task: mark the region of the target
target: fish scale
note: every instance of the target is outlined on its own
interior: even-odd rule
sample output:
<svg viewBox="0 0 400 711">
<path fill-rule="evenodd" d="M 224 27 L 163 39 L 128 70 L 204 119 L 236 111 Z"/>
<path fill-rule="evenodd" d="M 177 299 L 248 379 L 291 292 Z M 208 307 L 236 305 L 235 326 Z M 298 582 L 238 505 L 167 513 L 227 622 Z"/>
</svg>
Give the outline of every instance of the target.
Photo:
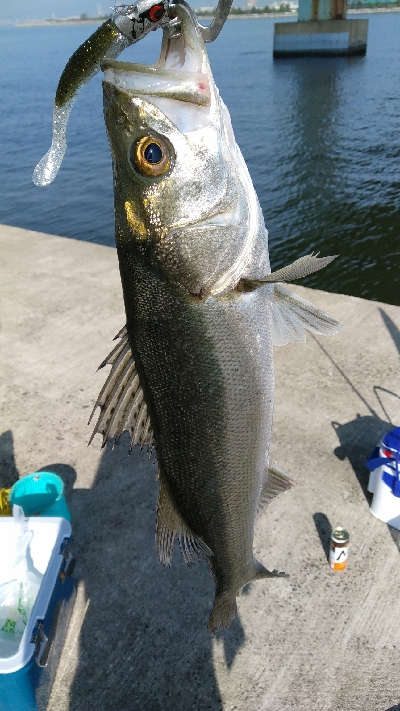
<svg viewBox="0 0 400 711">
<path fill-rule="evenodd" d="M 271 331 L 268 314 L 268 286 L 246 298 L 207 299 L 201 302 L 172 290 L 143 267 L 135 272 L 135 278 L 124 278 L 128 331 L 133 334 L 132 343 L 143 370 L 143 380 L 152 421 L 160 472 L 166 473 L 172 495 L 183 518 L 190 528 L 213 552 L 212 567 L 219 588 L 237 590 L 254 576 L 252 547 L 255 513 L 264 473 L 273 417 L 273 375 Z"/>
</svg>

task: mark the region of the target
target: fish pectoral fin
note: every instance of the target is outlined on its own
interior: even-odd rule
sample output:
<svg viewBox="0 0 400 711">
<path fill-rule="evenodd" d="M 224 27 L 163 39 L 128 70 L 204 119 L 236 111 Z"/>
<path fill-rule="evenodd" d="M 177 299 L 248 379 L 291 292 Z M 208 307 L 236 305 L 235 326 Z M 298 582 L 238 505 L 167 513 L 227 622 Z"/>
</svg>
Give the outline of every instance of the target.
<svg viewBox="0 0 400 711">
<path fill-rule="evenodd" d="M 96 433 L 103 434 L 103 448 L 109 439 L 114 438 L 116 444 L 125 430 L 130 431 L 131 436 L 130 451 L 135 444 L 153 447 L 153 433 L 145 399 L 129 341 L 128 333 L 125 327 L 117 334 L 116 339 L 120 339 L 117 345 L 100 365 L 99 369 L 108 364 L 113 366 L 97 399 L 88 423 L 90 423 L 96 409 L 100 406 L 100 414 L 89 441 L 91 443 Z"/>
<path fill-rule="evenodd" d="M 257 515 L 260 515 L 276 496 L 283 492 L 292 489 L 297 483 L 295 479 L 294 479 L 276 465 L 271 462 L 266 470 L 264 474 L 264 482 L 263 482 L 258 502 Z"/>
<path fill-rule="evenodd" d="M 198 537 L 193 533 L 180 514 L 171 494 L 166 477 L 159 471 L 159 479 L 160 485 L 157 504 L 156 541 L 160 562 L 169 567 L 171 565 L 174 545 L 176 538 L 178 540 L 184 560 L 188 564 L 194 563 L 197 559 L 212 556 L 213 554 L 209 547 Z"/>
<path fill-rule="evenodd" d="M 242 279 L 237 287 L 239 291 L 253 291 L 257 288 L 269 284 L 275 284 L 271 301 L 272 319 L 272 339 L 274 345 L 284 345 L 290 342 L 306 342 L 306 330 L 322 335 L 331 335 L 338 332 L 342 326 L 340 322 L 332 318 L 325 312 L 317 308 L 311 303 L 292 293 L 275 282 L 290 281 L 304 277 L 323 268 L 335 259 L 338 255 L 320 258 L 312 254 L 300 258 L 291 264 L 268 275 L 263 279 Z"/>
<path fill-rule="evenodd" d="M 319 309 L 309 302 L 292 293 L 280 285 L 276 285 L 271 303 L 272 317 L 272 340 L 274 345 L 284 345 L 290 342 L 306 342 L 306 330 L 321 335 L 332 335 L 336 333 L 342 328 L 342 324 L 324 311 Z"/>
<path fill-rule="evenodd" d="M 242 279 L 240 285 L 243 290 L 253 290 L 264 285 L 283 281 L 287 282 L 303 278 L 325 267 L 335 259 L 338 255 L 324 257 L 320 258 L 312 253 L 312 254 L 301 257 L 291 264 L 283 268 L 271 273 L 262 279 Z"/>
</svg>

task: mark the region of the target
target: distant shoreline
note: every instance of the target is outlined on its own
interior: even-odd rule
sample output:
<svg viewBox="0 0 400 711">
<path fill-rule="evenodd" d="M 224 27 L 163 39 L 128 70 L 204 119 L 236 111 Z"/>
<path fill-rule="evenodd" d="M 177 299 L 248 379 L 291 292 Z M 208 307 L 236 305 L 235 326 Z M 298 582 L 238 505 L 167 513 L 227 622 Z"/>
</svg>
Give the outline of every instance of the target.
<svg viewBox="0 0 400 711">
<path fill-rule="evenodd" d="M 31 20 L 24 22 L 17 22 L 14 26 L 19 28 L 30 27 L 57 26 L 84 25 L 101 25 L 106 19 L 100 19 L 92 18 L 90 19 L 75 19 L 71 20 L 65 19 Z M 227 19 L 250 19 L 269 18 L 290 17 L 297 18 L 297 13 L 287 12 L 276 12 L 266 13 L 250 13 L 230 14 Z M 390 8 L 347 9 L 347 15 L 360 14 L 374 14 L 400 12 L 400 7 L 394 7 Z M 205 20 L 212 20 L 212 15 L 197 15 L 198 19 Z"/>
</svg>

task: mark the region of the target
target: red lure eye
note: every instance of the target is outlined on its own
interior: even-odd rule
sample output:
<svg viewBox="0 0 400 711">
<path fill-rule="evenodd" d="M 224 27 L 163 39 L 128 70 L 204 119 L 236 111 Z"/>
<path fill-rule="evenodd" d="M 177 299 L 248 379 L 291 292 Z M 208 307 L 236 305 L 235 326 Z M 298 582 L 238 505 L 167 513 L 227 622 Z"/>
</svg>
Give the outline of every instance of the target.
<svg viewBox="0 0 400 711">
<path fill-rule="evenodd" d="M 164 5 L 158 4 L 153 6 L 152 6 L 149 11 L 149 19 L 153 22 L 155 22 L 161 19 L 165 13 L 165 10 Z"/>
</svg>

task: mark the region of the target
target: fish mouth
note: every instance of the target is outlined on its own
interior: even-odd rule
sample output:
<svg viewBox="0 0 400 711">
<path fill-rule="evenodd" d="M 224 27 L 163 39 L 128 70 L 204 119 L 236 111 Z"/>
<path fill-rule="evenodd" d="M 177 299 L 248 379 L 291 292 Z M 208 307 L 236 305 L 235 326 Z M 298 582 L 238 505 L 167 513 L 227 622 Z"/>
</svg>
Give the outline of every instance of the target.
<svg viewBox="0 0 400 711">
<path fill-rule="evenodd" d="M 235 208 L 217 212 L 212 215 L 194 222 L 190 222 L 183 225 L 172 226 L 169 230 L 167 236 L 167 240 L 170 236 L 185 232 L 195 231 L 207 228 L 232 228 L 242 229 L 247 224 L 246 216 L 241 208 L 239 200 L 236 204 Z"/>
<path fill-rule="evenodd" d="M 131 96 L 170 99 L 186 102 L 202 107 L 209 107 L 212 101 L 214 90 L 208 59 L 198 22 L 190 8 L 183 3 L 172 7 L 179 19 L 182 33 L 177 37 L 170 37 L 166 28 L 164 33 L 159 60 L 155 65 L 151 66 L 108 59 L 101 64 L 104 75 L 104 81 L 113 85 L 120 90 Z"/>
</svg>

